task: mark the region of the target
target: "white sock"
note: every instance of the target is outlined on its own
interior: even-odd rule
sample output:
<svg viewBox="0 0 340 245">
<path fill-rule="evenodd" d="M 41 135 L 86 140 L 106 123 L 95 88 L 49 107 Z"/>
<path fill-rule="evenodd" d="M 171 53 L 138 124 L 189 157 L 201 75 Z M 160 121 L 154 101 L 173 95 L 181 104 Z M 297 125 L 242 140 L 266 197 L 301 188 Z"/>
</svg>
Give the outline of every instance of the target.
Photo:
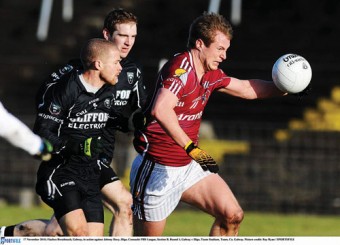
<svg viewBox="0 0 340 245">
<path fill-rule="evenodd" d="M 4 237 L 5 236 L 5 232 L 6 226 L 2 226 L 0 229 L 0 237 Z"/>
</svg>

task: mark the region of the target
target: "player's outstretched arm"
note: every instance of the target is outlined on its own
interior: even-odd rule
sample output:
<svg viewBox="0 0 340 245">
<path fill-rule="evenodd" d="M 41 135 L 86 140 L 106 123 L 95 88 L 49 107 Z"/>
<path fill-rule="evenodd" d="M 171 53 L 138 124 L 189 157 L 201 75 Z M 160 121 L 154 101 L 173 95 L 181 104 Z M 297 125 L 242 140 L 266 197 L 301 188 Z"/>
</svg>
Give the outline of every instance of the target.
<svg viewBox="0 0 340 245">
<path fill-rule="evenodd" d="M 3 106 L 0 101 L 0 136 L 5 139 L 13 145 L 22 149 L 29 153 L 29 154 L 34 155 L 42 159 L 49 156 L 53 149 L 52 145 L 47 141 L 42 139 L 37 135 L 32 132 L 27 126 L 12 114 L 7 111 Z"/>
</svg>

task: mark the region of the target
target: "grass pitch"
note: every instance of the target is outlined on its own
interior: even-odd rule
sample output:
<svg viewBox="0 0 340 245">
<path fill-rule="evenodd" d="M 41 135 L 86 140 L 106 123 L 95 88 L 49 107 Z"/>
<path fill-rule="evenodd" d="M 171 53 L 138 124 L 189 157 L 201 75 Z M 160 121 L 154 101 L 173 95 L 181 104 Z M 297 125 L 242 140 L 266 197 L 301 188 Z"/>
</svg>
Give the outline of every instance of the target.
<svg viewBox="0 0 340 245">
<path fill-rule="evenodd" d="M 239 236 L 258 236 L 262 237 L 271 236 L 340 236 L 340 217 L 336 216 L 305 215 L 299 214 L 291 214 L 287 215 L 267 213 L 245 212 L 245 217 L 239 232 Z M 163 236 L 207 236 L 211 225 L 213 221 L 212 217 L 199 211 L 183 210 L 177 210 L 168 218 L 165 231 Z M 54 211 L 47 207 L 36 207 L 27 209 L 16 206 L 9 206 L 5 205 L 1 207 L 0 226 L 15 224 L 29 219 L 40 218 L 49 219 Z M 105 211 L 105 234 L 108 235 L 108 226 L 111 215 L 108 211 Z"/>
</svg>

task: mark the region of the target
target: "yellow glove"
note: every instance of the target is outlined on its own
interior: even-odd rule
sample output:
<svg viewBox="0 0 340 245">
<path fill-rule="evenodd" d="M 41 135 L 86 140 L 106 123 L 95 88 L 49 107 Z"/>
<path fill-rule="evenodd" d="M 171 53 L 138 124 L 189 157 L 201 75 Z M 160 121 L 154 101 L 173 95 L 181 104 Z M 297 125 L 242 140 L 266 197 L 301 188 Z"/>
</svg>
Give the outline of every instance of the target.
<svg viewBox="0 0 340 245">
<path fill-rule="evenodd" d="M 203 150 L 198 147 L 191 141 L 184 147 L 184 148 L 188 155 L 194 160 L 198 163 L 199 163 L 203 170 L 205 171 L 209 170 L 210 172 L 217 173 L 219 170 L 219 168 L 217 164 L 213 158 L 207 153 Z"/>
</svg>

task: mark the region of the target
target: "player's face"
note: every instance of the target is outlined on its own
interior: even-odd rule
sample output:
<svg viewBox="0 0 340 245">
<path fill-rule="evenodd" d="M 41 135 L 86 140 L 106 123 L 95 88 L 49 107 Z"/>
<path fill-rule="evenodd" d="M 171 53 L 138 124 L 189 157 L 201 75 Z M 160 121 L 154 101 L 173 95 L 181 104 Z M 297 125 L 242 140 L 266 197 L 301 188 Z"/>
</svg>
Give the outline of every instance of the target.
<svg viewBox="0 0 340 245">
<path fill-rule="evenodd" d="M 208 71 L 214 70 L 218 69 L 219 64 L 227 58 L 227 51 L 230 46 L 230 40 L 226 35 L 221 32 L 217 31 L 214 42 L 211 43 L 209 47 L 203 45 L 201 54 L 202 56 L 202 62 L 205 70 Z"/>
<path fill-rule="evenodd" d="M 110 49 L 106 56 L 103 60 L 103 68 L 101 71 L 100 75 L 102 80 L 107 83 L 114 85 L 118 82 L 118 76 L 122 70 L 122 66 L 120 64 L 120 59 L 121 61 L 120 54 L 118 50 L 119 49 Z"/>
<path fill-rule="evenodd" d="M 115 43 L 118 48 L 119 49 L 121 58 L 126 58 L 129 53 L 134 45 L 137 34 L 137 28 L 136 23 L 132 22 L 127 23 L 117 24 L 115 29 L 116 29 L 113 33 L 109 38 L 109 40 Z"/>
</svg>

